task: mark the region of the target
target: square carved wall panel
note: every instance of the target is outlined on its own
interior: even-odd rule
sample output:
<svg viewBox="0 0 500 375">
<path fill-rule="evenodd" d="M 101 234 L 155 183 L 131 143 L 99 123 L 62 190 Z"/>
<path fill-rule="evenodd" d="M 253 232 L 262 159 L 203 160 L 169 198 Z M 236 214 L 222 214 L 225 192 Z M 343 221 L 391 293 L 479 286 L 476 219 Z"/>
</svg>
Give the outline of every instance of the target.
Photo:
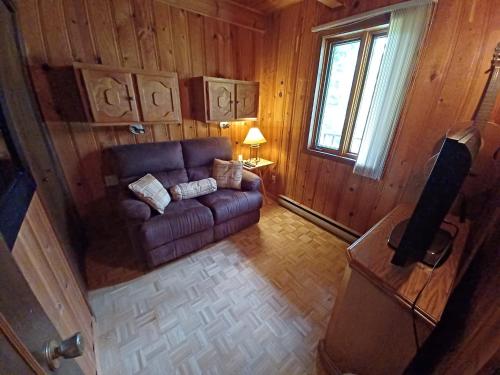
<svg viewBox="0 0 500 375">
<path fill-rule="evenodd" d="M 139 117 L 131 73 L 129 73 L 101 70 L 83 69 L 82 74 L 85 84 L 91 111 L 95 122 L 112 122 L 139 121 Z"/>
<path fill-rule="evenodd" d="M 259 87 L 258 83 L 248 82 L 250 83 L 240 83 L 236 84 L 236 117 L 241 119 L 252 118 L 256 118 L 258 114 L 258 105 Z"/>
<path fill-rule="evenodd" d="M 230 83 L 215 81 L 207 81 L 208 103 L 208 112 L 209 120 L 214 121 L 229 121 L 234 119 L 235 89 L 234 85 Z"/>
<path fill-rule="evenodd" d="M 155 75 L 137 74 L 136 77 L 143 119 L 146 121 L 155 121 L 178 122 L 182 122 L 180 106 L 178 83 L 176 74 Z"/>
</svg>

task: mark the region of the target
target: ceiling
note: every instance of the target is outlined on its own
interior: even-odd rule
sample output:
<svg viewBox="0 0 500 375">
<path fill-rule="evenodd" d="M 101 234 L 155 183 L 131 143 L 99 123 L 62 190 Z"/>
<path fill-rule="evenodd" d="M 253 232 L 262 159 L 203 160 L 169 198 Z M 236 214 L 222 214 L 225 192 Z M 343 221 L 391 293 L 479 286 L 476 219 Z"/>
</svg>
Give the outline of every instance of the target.
<svg viewBox="0 0 500 375">
<path fill-rule="evenodd" d="M 277 10 L 288 6 L 294 4 L 301 2 L 303 0 L 231 0 L 239 4 L 258 11 L 262 13 L 270 13 Z M 317 0 L 322 3 L 332 8 L 342 6 L 342 0 Z"/>
</svg>

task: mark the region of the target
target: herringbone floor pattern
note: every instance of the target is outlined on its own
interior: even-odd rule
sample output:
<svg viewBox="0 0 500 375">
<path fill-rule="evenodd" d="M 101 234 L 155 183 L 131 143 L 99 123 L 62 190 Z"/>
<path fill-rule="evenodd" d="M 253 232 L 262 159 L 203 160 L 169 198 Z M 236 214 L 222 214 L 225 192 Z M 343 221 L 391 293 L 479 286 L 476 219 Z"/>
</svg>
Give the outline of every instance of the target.
<svg viewBox="0 0 500 375">
<path fill-rule="evenodd" d="M 96 316 L 98 326 L 96 338 L 102 375 L 128 374 L 321 374 L 316 353 L 317 342 L 324 334 L 346 262 L 344 252 L 347 244 L 311 223 L 275 204 L 264 206 L 260 223 L 229 238 L 125 283 L 91 292 L 90 300 Z"/>
</svg>

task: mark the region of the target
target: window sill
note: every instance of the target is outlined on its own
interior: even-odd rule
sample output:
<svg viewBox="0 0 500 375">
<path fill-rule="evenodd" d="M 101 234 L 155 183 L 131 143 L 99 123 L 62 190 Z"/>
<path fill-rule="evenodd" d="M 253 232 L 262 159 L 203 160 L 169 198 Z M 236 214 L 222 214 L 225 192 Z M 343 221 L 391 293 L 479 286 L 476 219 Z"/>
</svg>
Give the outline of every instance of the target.
<svg viewBox="0 0 500 375">
<path fill-rule="evenodd" d="M 338 155 L 327 152 L 309 148 L 305 148 L 305 152 L 311 155 L 335 161 L 354 166 L 357 160 L 343 156 Z"/>
</svg>

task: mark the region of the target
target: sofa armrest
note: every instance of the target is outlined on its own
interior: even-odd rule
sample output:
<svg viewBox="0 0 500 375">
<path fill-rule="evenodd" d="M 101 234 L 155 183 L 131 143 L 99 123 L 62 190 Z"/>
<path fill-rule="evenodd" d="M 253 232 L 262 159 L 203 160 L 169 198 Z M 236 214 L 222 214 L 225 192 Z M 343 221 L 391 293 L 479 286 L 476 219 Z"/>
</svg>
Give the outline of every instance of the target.
<svg viewBox="0 0 500 375">
<path fill-rule="evenodd" d="M 243 172 L 243 176 L 241 184 L 241 189 L 244 191 L 258 191 L 262 182 L 260 177 L 253 173 L 244 169 Z"/>
<path fill-rule="evenodd" d="M 119 203 L 119 207 L 121 215 L 127 220 L 139 222 L 143 222 L 148 220 L 151 216 L 151 209 L 149 205 L 137 199 L 129 198 L 124 198 Z"/>
</svg>

